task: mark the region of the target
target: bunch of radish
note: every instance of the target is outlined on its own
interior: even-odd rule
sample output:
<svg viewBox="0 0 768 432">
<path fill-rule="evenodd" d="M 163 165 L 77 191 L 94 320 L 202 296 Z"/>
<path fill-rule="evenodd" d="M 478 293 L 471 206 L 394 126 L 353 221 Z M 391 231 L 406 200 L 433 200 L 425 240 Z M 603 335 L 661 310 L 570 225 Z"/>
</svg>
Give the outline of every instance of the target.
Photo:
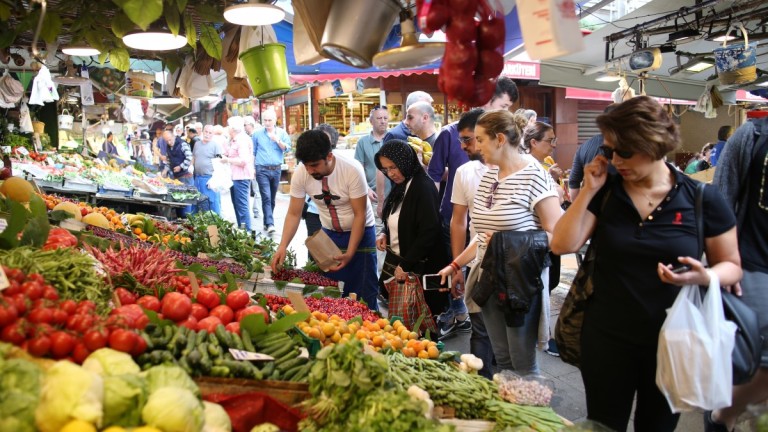
<svg viewBox="0 0 768 432">
<path fill-rule="evenodd" d="M 494 9 L 487 0 L 417 0 L 419 27 L 427 34 L 444 28 L 447 40 L 445 52 L 439 72 L 438 87 L 451 99 L 468 106 L 481 106 L 488 102 L 494 94 L 496 79 L 503 70 L 504 61 L 502 52 L 505 40 L 505 23 L 500 7 Z"/>
</svg>

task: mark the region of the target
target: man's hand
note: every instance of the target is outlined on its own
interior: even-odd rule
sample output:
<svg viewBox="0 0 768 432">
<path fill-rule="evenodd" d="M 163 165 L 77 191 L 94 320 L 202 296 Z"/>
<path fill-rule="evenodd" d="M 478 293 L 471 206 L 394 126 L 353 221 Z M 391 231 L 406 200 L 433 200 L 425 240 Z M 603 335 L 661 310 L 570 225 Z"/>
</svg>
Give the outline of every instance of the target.
<svg viewBox="0 0 768 432">
<path fill-rule="evenodd" d="M 381 233 L 378 237 L 376 241 L 376 248 L 381 251 L 385 251 L 386 250 L 387 242 L 387 238 L 386 234 Z"/>
<path fill-rule="evenodd" d="M 344 253 L 344 254 L 333 257 L 333 259 L 340 263 L 336 266 L 329 269 L 331 271 L 338 271 L 345 267 L 352 259 L 354 254 L 352 254 Z"/>
<path fill-rule="evenodd" d="M 282 268 L 286 255 L 286 250 L 283 248 L 278 248 L 273 256 L 270 264 L 272 271 L 276 271 Z"/>
<path fill-rule="evenodd" d="M 277 143 L 279 140 L 277 136 L 274 132 L 268 132 L 268 137 L 273 141 Z"/>
</svg>

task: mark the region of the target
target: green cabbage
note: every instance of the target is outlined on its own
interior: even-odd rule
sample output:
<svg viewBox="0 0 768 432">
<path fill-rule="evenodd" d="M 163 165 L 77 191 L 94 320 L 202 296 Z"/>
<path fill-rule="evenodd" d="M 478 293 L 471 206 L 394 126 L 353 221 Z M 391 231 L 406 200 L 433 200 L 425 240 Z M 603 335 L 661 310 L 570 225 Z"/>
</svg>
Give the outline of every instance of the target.
<svg viewBox="0 0 768 432">
<path fill-rule="evenodd" d="M 199 388 L 196 384 L 183 369 L 177 366 L 160 365 L 148 369 L 145 373 L 147 381 L 147 389 L 150 395 L 158 389 L 165 387 L 174 387 L 186 389 L 199 398 L 200 394 Z"/>
<path fill-rule="evenodd" d="M 141 369 L 133 360 L 129 354 L 121 352 L 108 348 L 101 348 L 90 354 L 83 363 L 82 367 L 88 370 L 99 374 L 103 376 L 111 375 L 138 374 Z"/>
<path fill-rule="evenodd" d="M 43 379 L 40 401 L 35 413 L 37 427 L 42 432 L 58 432 L 68 422 L 74 419 L 82 420 L 100 426 L 102 420 L 103 380 L 101 376 L 85 369 L 68 361 L 58 361 L 50 368 Z"/>
<path fill-rule="evenodd" d="M 147 425 L 159 428 L 165 432 L 201 432 L 204 424 L 204 408 L 200 400 L 189 390 L 177 387 L 162 387 L 151 393 L 147 402 L 142 411 L 142 418 Z"/>
<path fill-rule="evenodd" d="M 134 427 L 142 425 L 141 413 L 147 399 L 146 381 L 141 375 L 126 374 L 124 375 L 116 375 L 104 377 L 104 426 L 113 426 Z"/>
<path fill-rule="evenodd" d="M 204 408 L 204 419 L 205 417 L 203 432 L 231 432 L 232 430 L 231 421 L 228 414 L 221 405 L 203 400 Z"/>
<path fill-rule="evenodd" d="M 35 363 L 20 359 L 11 359 L 9 360 L 0 360 L 0 402 L 0 431 L 35 432 L 35 410 L 38 404 L 42 371 Z"/>
</svg>

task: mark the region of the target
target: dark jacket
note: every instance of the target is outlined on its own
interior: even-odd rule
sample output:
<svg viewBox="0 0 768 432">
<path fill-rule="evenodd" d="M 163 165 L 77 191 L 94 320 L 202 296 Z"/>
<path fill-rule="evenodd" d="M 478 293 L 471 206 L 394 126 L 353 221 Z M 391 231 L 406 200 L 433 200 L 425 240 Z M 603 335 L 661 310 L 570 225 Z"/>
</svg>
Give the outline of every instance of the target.
<svg viewBox="0 0 768 432">
<path fill-rule="evenodd" d="M 176 136 L 173 147 L 169 146 L 168 153 L 169 165 L 174 178 L 179 178 L 189 174 L 189 170 L 192 160 L 192 152 L 188 143 L 179 137 Z M 173 172 L 173 169 L 177 166 L 181 168 L 179 172 Z"/>
<path fill-rule="evenodd" d="M 471 294 L 474 301 L 481 306 L 495 298 L 499 305 L 504 309 L 507 327 L 517 327 L 523 325 L 525 314 L 529 311 L 533 299 L 543 288 L 541 274 L 544 268 L 550 264 L 548 254 L 549 248 L 547 234 L 542 230 L 534 231 L 500 231 L 492 236 L 481 265 L 483 271 Z"/>
<path fill-rule="evenodd" d="M 400 254 L 403 259 L 401 266 L 404 271 L 420 274 L 429 274 L 436 273 L 450 262 L 447 244 L 443 236 L 440 222 L 438 194 L 434 184 L 424 171 L 420 170 L 413 178 L 407 192 L 404 196 L 398 221 L 398 234 Z M 387 223 L 388 215 L 384 214 L 382 218 L 384 223 L 384 233 L 391 239 L 389 228 Z"/>
</svg>

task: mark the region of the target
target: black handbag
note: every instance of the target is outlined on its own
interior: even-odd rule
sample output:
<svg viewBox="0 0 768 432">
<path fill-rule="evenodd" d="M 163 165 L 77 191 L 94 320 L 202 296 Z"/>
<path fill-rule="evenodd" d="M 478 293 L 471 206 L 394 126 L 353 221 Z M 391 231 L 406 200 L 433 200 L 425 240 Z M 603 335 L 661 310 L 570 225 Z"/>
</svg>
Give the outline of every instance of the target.
<svg viewBox="0 0 768 432">
<path fill-rule="evenodd" d="M 738 385 L 748 383 L 759 368 L 763 339 L 760 333 L 760 327 L 757 314 L 739 298 L 735 295 L 723 290 L 722 297 L 725 318 L 733 322 L 737 325 L 734 348 L 732 353 L 733 375 L 733 384 Z M 694 207 L 699 249 L 699 258 L 704 254 L 703 208 L 704 182 L 697 185 Z"/>
</svg>

